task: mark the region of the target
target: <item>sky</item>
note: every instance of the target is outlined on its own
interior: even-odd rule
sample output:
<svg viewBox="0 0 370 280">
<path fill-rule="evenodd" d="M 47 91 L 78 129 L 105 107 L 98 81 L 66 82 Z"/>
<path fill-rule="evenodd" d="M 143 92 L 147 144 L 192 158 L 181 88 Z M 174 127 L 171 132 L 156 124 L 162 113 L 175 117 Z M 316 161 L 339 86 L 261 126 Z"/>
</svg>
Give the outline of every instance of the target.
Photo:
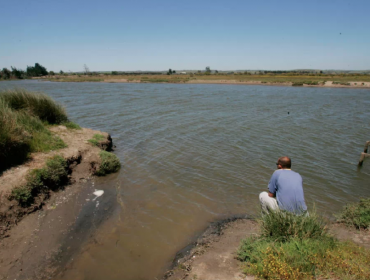
<svg viewBox="0 0 370 280">
<path fill-rule="evenodd" d="M 171 1 L 163 0 L 150 1 L 100 0 L 79 1 L 27 0 L 10 1 L 0 0 L 0 68 L 13 66 L 22 69 L 38 63 L 53 71 L 82 71 L 85 63 L 91 71 L 150 71 L 171 69 L 178 70 L 203 70 L 208 66 L 213 70 L 272 70 L 313 69 L 370 70 L 370 1 L 342 0 L 299 1 L 269 0 L 260 1 L 238 0 L 196 0 Z"/>
</svg>

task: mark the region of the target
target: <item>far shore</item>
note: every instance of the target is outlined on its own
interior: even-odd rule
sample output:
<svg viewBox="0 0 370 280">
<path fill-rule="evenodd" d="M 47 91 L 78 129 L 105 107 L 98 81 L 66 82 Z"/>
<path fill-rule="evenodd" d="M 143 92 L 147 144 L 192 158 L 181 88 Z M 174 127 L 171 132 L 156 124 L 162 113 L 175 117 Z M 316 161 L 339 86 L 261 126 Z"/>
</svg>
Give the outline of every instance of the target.
<svg viewBox="0 0 370 280">
<path fill-rule="evenodd" d="M 370 88 L 370 75 L 345 75 L 311 76 L 307 75 L 295 76 L 280 76 L 258 75 L 131 75 L 101 75 L 64 75 L 46 76 L 33 78 L 41 81 L 64 82 L 89 82 L 112 83 L 143 83 L 196 84 L 215 84 L 238 85 L 254 85 L 277 86 L 317 87 L 340 88 Z"/>
</svg>

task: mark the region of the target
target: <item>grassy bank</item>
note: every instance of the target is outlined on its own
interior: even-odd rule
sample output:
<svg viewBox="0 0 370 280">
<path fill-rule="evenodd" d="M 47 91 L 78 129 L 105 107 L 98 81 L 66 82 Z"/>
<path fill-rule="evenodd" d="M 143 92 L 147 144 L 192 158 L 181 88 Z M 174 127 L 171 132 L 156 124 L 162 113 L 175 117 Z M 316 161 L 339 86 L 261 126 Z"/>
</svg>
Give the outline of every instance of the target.
<svg viewBox="0 0 370 280">
<path fill-rule="evenodd" d="M 351 243 L 340 242 L 328 234 L 326 225 L 322 218 L 315 213 L 305 216 L 297 216 L 293 214 L 281 211 L 271 213 L 260 218 L 260 235 L 244 239 L 242 242 L 238 252 L 238 258 L 244 262 L 244 272 L 250 275 L 254 275 L 261 279 L 370 279 L 370 251 L 360 247 Z M 367 216 L 369 212 L 363 211 L 359 216 Z M 348 222 L 353 219 L 344 214 Z M 366 206 L 367 211 L 370 211 L 369 205 Z M 351 207 L 353 214 L 353 209 L 358 207 Z"/>
<path fill-rule="evenodd" d="M 55 136 L 49 131 L 48 126 L 51 125 L 67 123 L 73 126 L 68 120 L 66 113 L 63 107 L 47 96 L 43 94 L 31 92 L 22 89 L 6 90 L 0 92 L 0 172 L 14 165 L 19 164 L 25 161 L 31 152 L 42 152 L 59 149 L 67 146 L 59 137 Z"/>
</svg>

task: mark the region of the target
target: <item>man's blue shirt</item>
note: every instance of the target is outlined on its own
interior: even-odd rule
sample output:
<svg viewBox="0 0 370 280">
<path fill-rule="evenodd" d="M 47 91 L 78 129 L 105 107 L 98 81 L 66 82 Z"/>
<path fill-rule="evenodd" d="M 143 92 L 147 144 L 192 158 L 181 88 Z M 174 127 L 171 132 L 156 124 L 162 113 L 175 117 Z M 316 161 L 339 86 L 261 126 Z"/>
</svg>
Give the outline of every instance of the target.
<svg viewBox="0 0 370 280">
<path fill-rule="evenodd" d="M 270 192 L 273 194 L 276 194 L 276 198 L 280 209 L 282 209 L 291 212 L 299 213 L 308 209 L 305 203 L 303 190 L 302 177 L 298 173 L 291 170 L 284 169 L 280 169 L 275 171 L 271 177 L 268 187 Z"/>
</svg>

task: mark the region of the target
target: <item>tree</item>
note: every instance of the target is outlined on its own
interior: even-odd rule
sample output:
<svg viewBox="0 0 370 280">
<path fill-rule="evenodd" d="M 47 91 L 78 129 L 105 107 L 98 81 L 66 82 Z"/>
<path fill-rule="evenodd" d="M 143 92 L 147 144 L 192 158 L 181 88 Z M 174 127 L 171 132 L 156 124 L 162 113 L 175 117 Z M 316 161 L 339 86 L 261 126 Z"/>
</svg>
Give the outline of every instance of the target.
<svg viewBox="0 0 370 280">
<path fill-rule="evenodd" d="M 84 66 L 84 71 L 85 75 L 89 75 L 90 71 L 87 65 L 85 63 Z"/>
<path fill-rule="evenodd" d="M 2 75 L 3 79 L 10 79 L 11 75 L 11 71 L 6 68 L 3 68 L 2 71 Z"/>
<path fill-rule="evenodd" d="M 25 72 L 22 70 L 18 69 L 15 67 L 11 66 L 12 71 L 12 75 L 18 79 L 23 79 L 25 75 Z"/>
<path fill-rule="evenodd" d="M 205 70 L 206 73 L 210 74 L 211 72 L 211 70 L 209 66 L 207 66 Z"/>
<path fill-rule="evenodd" d="M 26 69 L 27 75 L 27 76 L 34 77 L 43 76 L 48 75 L 48 72 L 45 67 L 41 66 L 39 63 L 35 63 L 35 66 L 33 67 L 31 66 L 27 66 L 27 71 Z"/>
<path fill-rule="evenodd" d="M 169 69 L 169 72 L 168 70 L 167 75 L 172 75 L 172 73 L 173 73 L 171 69 Z"/>
<path fill-rule="evenodd" d="M 61 69 L 59 73 L 61 74 L 59 75 L 61 75 L 65 74 L 64 73 Z"/>
</svg>

